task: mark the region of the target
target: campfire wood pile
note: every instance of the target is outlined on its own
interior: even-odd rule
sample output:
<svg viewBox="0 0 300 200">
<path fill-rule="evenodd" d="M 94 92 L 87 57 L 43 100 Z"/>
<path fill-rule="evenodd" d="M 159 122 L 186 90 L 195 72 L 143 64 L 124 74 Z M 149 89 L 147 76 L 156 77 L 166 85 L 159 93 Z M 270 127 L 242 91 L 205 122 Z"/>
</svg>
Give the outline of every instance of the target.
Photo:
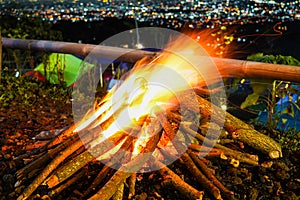
<svg viewBox="0 0 300 200">
<path fill-rule="evenodd" d="M 212 91 L 194 89 L 193 92 L 189 89 L 180 90 L 181 94 L 175 94 L 185 98 L 179 103 L 174 103 L 165 110 L 143 115 L 135 120 L 134 126 L 118 129 L 111 126 L 115 124 L 114 114 L 123 111 L 119 109 L 110 110 L 101 103 L 91 110 L 79 121 L 49 141 L 43 146 L 39 147 L 28 153 L 20 156 L 16 160 L 31 161 L 16 173 L 17 179 L 16 188 L 22 191 L 17 200 L 37 198 L 52 199 L 57 197 L 84 177 L 89 176 L 92 181 L 79 195 L 83 199 L 99 200 L 110 199 L 138 199 L 135 191 L 136 187 L 136 181 L 140 173 L 148 172 L 149 169 L 156 169 L 161 177 L 160 181 L 163 188 L 172 188 L 181 193 L 184 199 L 202 199 L 205 192 L 213 199 L 235 199 L 234 193 L 224 186 L 208 165 L 210 158 L 219 159 L 237 168 L 241 162 L 253 166 L 266 165 L 256 154 L 248 153 L 244 148 L 267 155 L 271 159 L 282 157 L 281 146 L 271 138 L 257 131 L 252 127 L 228 113 L 224 119 L 224 112 L 219 106 L 212 103 L 207 95 Z M 273 66 L 220 59 L 214 59 L 218 66 L 222 77 L 232 76 L 243 77 L 264 77 L 272 79 L 281 78 L 286 78 L 291 81 L 299 80 L 299 67 L 290 68 L 286 66 Z M 186 65 L 190 64 L 190 59 L 176 60 L 174 52 L 188 45 L 179 40 L 175 49 L 169 49 L 173 57 L 161 60 L 169 56 L 164 55 L 152 62 L 172 67 L 176 66 L 180 68 L 173 68 L 167 72 L 182 70 L 186 71 Z M 197 183 L 190 182 L 172 167 L 172 163 L 164 161 L 173 161 L 180 162 L 193 176 Z M 91 163 L 97 163 L 100 169 L 98 174 L 89 175 L 89 168 Z M 83 48 L 84 53 L 75 48 L 67 48 L 86 55 L 90 50 Z M 33 42 L 32 49 L 40 49 L 40 43 Z M 5 45 L 12 48 L 15 43 L 5 40 Z M 24 40 L 20 48 L 28 49 L 28 43 Z M 55 50 L 62 51 L 67 44 L 61 45 Z M 211 71 L 211 66 L 207 66 L 206 71 L 208 75 Z M 196 49 L 199 45 L 192 43 L 192 47 Z M 152 74 L 156 69 L 147 73 L 153 78 Z M 186 79 L 191 79 L 190 74 L 186 74 Z M 212 59 L 205 57 L 205 63 Z M 102 109 L 100 116 L 98 108 Z M 215 77 L 208 81 L 213 82 Z M 104 135 L 103 130 L 109 134 Z M 142 54 L 138 54 L 139 60 Z M 192 97 L 191 93 L 197 95 Z M 112 48 L 112 52 L 117 51 Z"/>
<path fill-rule="evenodd" d="M 40 194 L 33 193 L 40 187 L 46 187 L 49 192 L 43 198 L 52 198 L 58 195 L 65 189 L 75 183 L 80 178 L 86 175 L 87 170 L 86 166 L 91 162 L 95 162 L 95 155 L 100 156 L 112 149 L 117 147 L 106 159 L 105 163 L 99 173 L 91 184 L 82 195 L 82 199 L 134 199 L 136 178 L 138 170 L 146 170 L 147 166 L 157 167 L 162 178 L 162 186 L 168 188 L 174 188 L 188 199 L 202 199 L 204 192 L 209 194 L 215 199 L 234 199 L 234 193 L 228 190 L 215 176 L 206 164 L 208 158 L 212 156 L 228 160 L 228 165 L 238 166 L 240 162 L 255 166 L 261 164 L 257 155 L 253 155 L 228 148 L 226 144 L 242 146 L 246 145 L 268 155 L 272 158 L 279 158 L 282 154 L 280 145 L 270 138 L 255 130 L 247 124 L 227 113 L 223 129 L 223 123 L 218 121 L 220 119 L 211 119 L 212 110 L 222 112 L 220 108 L 213 105 L 202 96 L 197 95 L 198 102 L 191 101 L 186 91 L 184 105 L 190 116 L 195 115 L 194 104 L 199 108 L 201 117 L 199 124 L 195 123 L 191 116 L 191 121 L 182 121 L 182 114 L 175 105 L 166 112 L 167 120 L 163 119 L 162 115 L 158 114 L 149 122 L 145 118 L 136 129 L 130 130 L 130 134 L 123 132 L 106 138 L 94 148 L 87 150 L 82 138 L 87 141 L 91 141 L 96 138 L 95 132 L 87 132 L 83 137 L 74 131 L 76 126 L 72 126 L 51 140 L 45 145 L 25 155 L 20 156 L 16 159 L 32 158 L 32 162 L 17 172 L 18 187 L 33 180 L 18 198 L 19 200 L 35 197 Z M 152 154 L 145 156 L 146 152 L 154 152 L 155 148 L 159 153 L 160 158 L 167 159 L 179 157 L 179 161 L 195 176 L 202 190 L 198 190 L 199 186 L 190 185 L 168 166 L 164 164 Z M 124 152 L 132 152 L 137 134 L 146 125 L 151 136 L 140 148 L 139 154 L 135 156 L 129 156 Z M 206 132 L 209 126 L 222 132 L 219 138 L 205 137 Z M 166 151 L 162 147 L 168 141 L 178 152 L 183 151 L 182 155 L 176 155 L 176 152 Z M 192 126 L 198 126 L 197 133 Z M 183 124 L 182 129 L 178 129 L 179 124 Z M 187 148 L 185 144 L 190 144 Z M 178 138 L 174 139 L 177 134 Z"/>
</svg>

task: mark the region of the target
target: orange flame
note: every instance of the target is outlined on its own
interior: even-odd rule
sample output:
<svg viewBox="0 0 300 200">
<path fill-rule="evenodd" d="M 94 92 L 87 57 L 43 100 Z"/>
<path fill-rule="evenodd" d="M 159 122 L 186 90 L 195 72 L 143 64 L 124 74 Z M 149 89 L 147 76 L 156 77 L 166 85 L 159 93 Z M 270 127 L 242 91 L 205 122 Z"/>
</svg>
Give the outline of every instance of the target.
<svg viewBox="0 0 300 200">
<path fill-rule="evenodd" d="M 141 126 L 141 119 L 153 116 L 158 112 L 162 111 L 172 106 L 177 103 L 177 95 L 181 92 L 196 87 L 208 85 L 214 82 L 216 78 L 212 69 L 214 68 L 212 60 L 207 56 L 207 52 L 195 41 L 184 35 L 169 44 L 163 52 L 154 59 L 150 61 L 146 58 L 139 61 L 125 78 L 122 84 L 114 87 L 104 98 L 95 110 L 89 113 L 78 125 L 75 131 L 78 132 L 85 129 L 91 129 L 105 124 L 108 120 L 113 119 L 113 123 L 109 123 L 102 132 L 100 136 L 90 144 L 93 147 L 111 136 L 121 131 L 129 130 L 137 126 Z M 147 129 L 141 128 L 133 152 L 133 153 L 138 154 L 140 148 L 149 137 Z"/>
</svg>

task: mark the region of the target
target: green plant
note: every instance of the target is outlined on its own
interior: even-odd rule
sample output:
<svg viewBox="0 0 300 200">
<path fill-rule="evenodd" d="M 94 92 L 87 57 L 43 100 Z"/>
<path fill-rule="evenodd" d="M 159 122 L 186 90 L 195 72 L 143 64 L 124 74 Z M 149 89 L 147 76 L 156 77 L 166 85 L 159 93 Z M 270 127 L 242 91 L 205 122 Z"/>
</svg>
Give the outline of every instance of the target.
<svg viewBox="0 0 300 200">
<path fill-rule="evenodd" d="M 299 100 L 300 92 L 299 88 L 300 84 L 279 80 L 278 80 L 249 79 L 253 93 L 248 95 L 247 97 L 240 106 L 241 109 L 247 109 L 253 111 L 255 107 L 257 113 L 262 112 L 267 113 L 266 125 L 265 129 L 275 134 L 272 135 L 277 138 L 282 147 L 288 150 L 293 151 L 300 150 L 300 133 L 295 123 L 295 127 L 288 126 L 283 124 L 283 120 L 293 120 L 298 121 L 300 109 L 299 106 L 300 102 Z M 263 53 L 259 53 L 250 56 L 246 59 L 253 61 L 280 64 L 300 66 L 300 61 L 290 56 L 274 55 L 264 55 Z M 251 121 L 255 125 L 262 125 L 261 119 L 259 117 Z M 236 79 L 233 83 L 237 89 L 237 85 L 243 83 L 244 80 Z M 280 125 L 284 125 L 282 130 Z M 282 131 L 275 131 L 275 129 L 280 130 Z M 266 105 L 264 106 L 258 106 L 260 105 Z"/>
<path fill-rule="evenodd" d="M 52 29 L 53 24 L 42 20 L 41 18 L 35 18 L 25 17 L 26 15 L 23 17 L 15 18 L 8 15 L 0 15 L 0 27 L 1 33 L 3 37 L 25 39 L 48 40 L 55 40 L 59 41 L 62 40 L 62 32 L 58 31 Z M 11 70 L 16 70 L 19 75 L 21 75 L 25 68 L 28 69 L 34 67 L 34 59 L 37 63 L 44 53 L 39 53 L 21 50 L 15 49 L 3 49 L 3 61 L 6 61 L 5 64 Z"/>
<path fill-rule="evenodd" d="M 0 103 L 1 107 L 7 107 L 12 106 L 14 102 L 18 102 L 23 105 L 28 106 L 33 105 L 31 104 L 37 103 L 38 98 L 43 98 L 54 102 L 58 101 L 65 102 L 70 100 L 71 96 L 72 89 L 63 85 L 54 85 L 38 81 L 34 79 L 31 79 L 27 77 L 18 78 L 13 75 L 6 72 L 2 78 L 2 84 L 0 84 Z"/>
<path fill-rule="evenodd" d="M 249 88 L 242 84 L 250 84 L 252 93 L 248 95 L 246 93 L 246 98 L 242 101 L 238 110 L 246 110 L 247 112 L 256 113 L 257 117 L 251 120 L 252 124 L 265 130 L 266 130 L 266 135 L 272 133 L 273 137 L 277 138 L 278 142 L 282 145 L 283 148 L 289 151 L 296 151 L 300 150 L 300 134 L 298 120 L 299 122 L 300 104 L 300 83 L 295 83 L 279 80 L 257 79 L 250 79 L 246 81 L 245 79 L 235 79 L 230 81 L 229 91 L 230 94 L 230 90 L 237 91 L 239 87 Z M 248 59 L 253 61 L 280 64 L 300 66 L 300 61 L 290 56 L 274 55 L 264 55 L 262 52 L 254 55 L 249 56 Z"/>
<path fill-rule="evenodd" d="M 278 141 L 281 145 L 284 148 L 292 151 L 296 151 L 300 150 L 300 132 L 296 134 L 295 135 L 295 130 L 290 130 L 286 132 L 283 132 L 277 135 L 278 139 Z"/>
</svg>

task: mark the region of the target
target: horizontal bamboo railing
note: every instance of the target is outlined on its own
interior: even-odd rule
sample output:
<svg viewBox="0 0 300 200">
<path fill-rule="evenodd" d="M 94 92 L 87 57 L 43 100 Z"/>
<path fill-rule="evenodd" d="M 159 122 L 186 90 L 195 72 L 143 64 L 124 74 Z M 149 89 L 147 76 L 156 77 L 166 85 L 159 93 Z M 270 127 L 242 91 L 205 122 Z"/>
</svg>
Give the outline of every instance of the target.
<svg viewBox="0 0 300 200">
<path fill-rule="evenodd" d="M 30 40 L 6 38 L 2 38 L 2 44 L 4 48 L 9 48 L 26 50 L 72 54 L 79 56 L 87 56 L 92 52 L 100 58 L 111 59 L 119 58 L 117 60 L 133 63 L 146 56 L 155 56 L 157 53 L 142 50 L 128 49 L 123 48 L 99 45 L 85 44 L 55 41 L 41 40 Z M 237 77 L 252 78 L 275 79 L 296 82 L 300 82 L 300 67 L 296 66 L 273 64 L 239 60 L 233 59 L 227 59 L 210 57 L 207 59 L 212 59 L 218 68 L 222 77 Z"/>
<path fill-rule="evenodd" d="M 56 41 L 40 40 L 26 40 L 22 39 L 2 38 L 2 44 L 4 48 L 9 48 L 26 50 L 48 52 L 53 52 L 60 53 L 71 54 L 79 56 L 85 56 L 89 55 L 93 50 L 93 54 L 97 55 L 97 57 L 102 58 L 108 59 L 113 58 L 113 59 L 118 58 L 118 60 L 133 63 L 142 58 L 146 56 L 151 56 L 155 54 L 147 51 L 128 49 L 115 47 L 99 45 L 87 44 L 83 44 L 67 42 Z"/>
</svg>

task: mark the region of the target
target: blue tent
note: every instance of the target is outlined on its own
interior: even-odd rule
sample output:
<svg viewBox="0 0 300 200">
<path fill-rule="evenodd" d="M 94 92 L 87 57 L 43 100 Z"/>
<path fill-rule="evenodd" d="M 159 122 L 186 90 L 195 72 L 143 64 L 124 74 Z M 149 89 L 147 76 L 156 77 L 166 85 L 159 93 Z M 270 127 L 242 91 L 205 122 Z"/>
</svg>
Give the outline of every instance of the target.
<svg viewBox="0 0 300 200">
<path fill-rule="evenodd" d="M 276 129 L 283 131 L 295 130 L 295 134 L 296 133 L 300 132 L 300 107 L 296 104 L 298 100 L 299 96 L 296 94 L 290 94 L 292 95 L 287 95 L 283 98 L 280 99 L 276 104 L 275 108 L 275 112 L 272 117 L 273 120 L 276 120 L 277 124 L 276 125 Z M 266 124 L 270 118 L 270 114 L 268 110 L 263 110 L 265 111 L 260 112 L 257 118 L 260 124 Z"/>
</svg>

